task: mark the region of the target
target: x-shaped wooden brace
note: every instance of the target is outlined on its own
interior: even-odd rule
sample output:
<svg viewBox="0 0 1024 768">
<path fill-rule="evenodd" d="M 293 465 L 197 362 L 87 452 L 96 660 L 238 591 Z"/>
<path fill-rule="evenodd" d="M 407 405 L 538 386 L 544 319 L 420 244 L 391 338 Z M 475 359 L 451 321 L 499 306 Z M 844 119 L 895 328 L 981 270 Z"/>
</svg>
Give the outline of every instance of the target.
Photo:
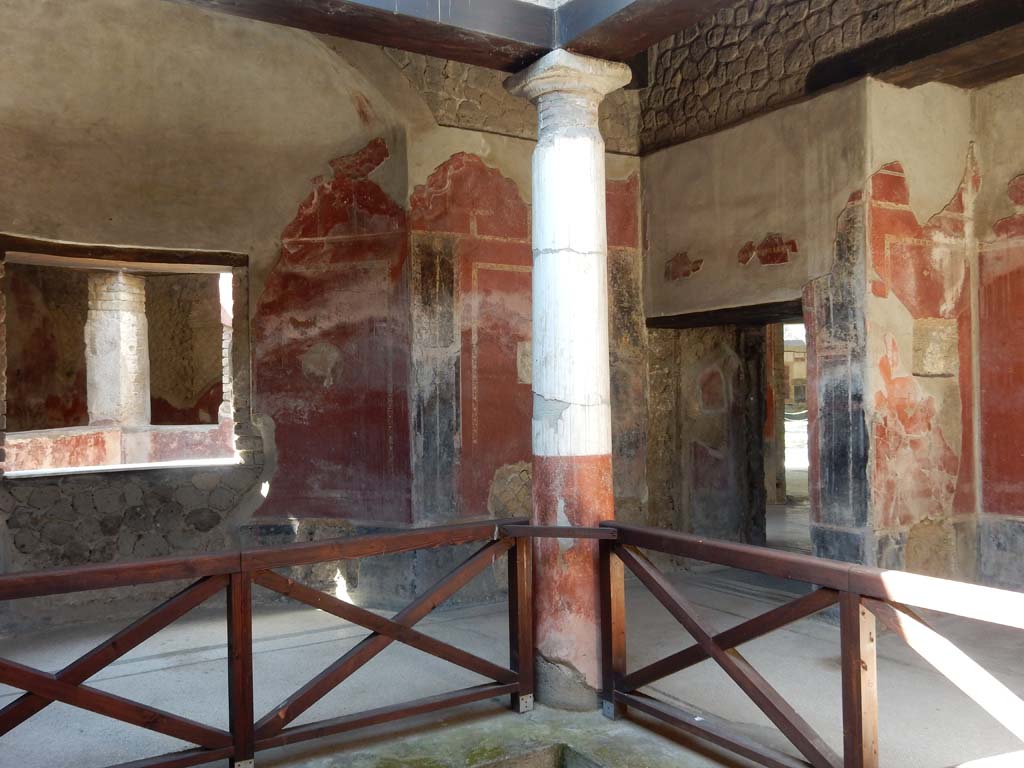
<svg viewBox="0 0 1024 768">
<path fill-rule="evenodd" d="M 712 639 L 722 650 L 730 650 L 824 609 L 836 603 L 839 596 L 835 590 L 820 588 L 808 594 L 715 635 Z M 709 659 L 710 655 L 699 642 L 689 647 L 650 664 L 623 677 L 616 686 L 619 691 L 631 692 Z"/>
<path fill-rule="evenodd" d="M 362 611 L 341 601 L 324 601 L 318 607 L 342 610 L 363 626 L 373 629 L 372 633 L 260 720 L 256 725 L 255 732 L 257 741 L 273 736 L 396 640 L 404 642 L 436 655 L 443 651 L 447 660 L 454 661 L 449 655 L 449 649 L 456 651 L 461 665 L 472 664 L 479 667 L 479 662 L 486 664 L 488 671 L 480 673 L 491 677 L 491 672 L 500 672 L 504 678 L 512 672 L 496 667 L 492 669 L 490 663 L 428 637 L 419 633 L 409 634 L 405 632 L 454 594 L 515 544 L 514 539 L 503 539 L 487 544 L 385 624 L 381 617 Z M 276 587 L 286 587 L 283 583 L 263 572 L 253 577 L 259 583 L 268 582 Z M 300 589 L 293 592 L 311 597 Z M 370 622 L 377 624 L 379 628 L 369 626 Z"/>
<path fill-rule="evenodd" d="M 0 658 L 0 682 L 19 688 L 28 692 L 0 710 L 0 737 L 55 701 L 61 702 L 212 749 L 230 746 L 232 742 L 230 733 L 84 685 L 86 680 L 224 588 L 229 580 L 224 576 L 211 576 L 194 583 L 115 635 L 55 674 L 44 673 L 27 666 Z"/>
<path fill-rule="evenodd" d="M 839 758 L 811 727 L 735 648 L 724 647 L 718 639 L 719 633 L 696 617 L 697 613 L 694 608 L 646 557 L 616 544 L 614 551 L 623 562 L 645 585 L 655 597 L 694 638 L 706 657 L 712 658 L 795 746 L 815 768 L 839 768 L 842 764 Z"/>
</svg>

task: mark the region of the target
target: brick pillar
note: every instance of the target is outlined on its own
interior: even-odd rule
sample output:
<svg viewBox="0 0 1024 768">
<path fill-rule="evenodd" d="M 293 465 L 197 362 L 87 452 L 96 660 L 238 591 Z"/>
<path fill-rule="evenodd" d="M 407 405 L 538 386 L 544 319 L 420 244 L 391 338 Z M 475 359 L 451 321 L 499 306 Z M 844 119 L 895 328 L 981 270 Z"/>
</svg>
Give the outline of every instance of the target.
<svg viewBox="0 0 1024 768">
<path fill-rule="evenodd" d="M 90 424 L 103 425 L 141 426 L 150 424 L 150 382 L 147 319 L 145 305 L 145 280 L 143 276 L 119 272 L 99 272 L 89 274 L 88 295 L 88 313 L 85 329 L 87 389 Z"/>
<path fill-rule="evenodd" d="M 505 83 L 511 93 L 531 99 L 538 107 L 538 141 L 533 160 L 533 454 L 533 516 L 539 525 L 590 526 L 614 517 L 609 370 L 604 143 L 598 127 L 598 106 L 604 96 L 630 82 L 629 67 L 555 50 Z M 596 708 L 600 674 L 597 549 L 594 540 L 540 539 L 535 550 L 535 596 L 538 699 L 551 706 Z"/>
</svg>

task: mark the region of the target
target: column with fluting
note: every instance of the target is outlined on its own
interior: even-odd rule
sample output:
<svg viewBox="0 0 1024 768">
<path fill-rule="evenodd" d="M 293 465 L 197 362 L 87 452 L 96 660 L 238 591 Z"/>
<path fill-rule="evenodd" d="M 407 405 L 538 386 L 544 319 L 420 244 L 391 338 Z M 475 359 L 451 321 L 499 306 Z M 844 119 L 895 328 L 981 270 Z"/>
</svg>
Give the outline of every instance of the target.
<svg viewBox="0 0 1024 768">
<path fill-rule="evenodd" d="M 533 159 L 532 389 L 533 515 L 537 525 L 586 527 L 614 517 L 610 399 L 604 143 L 598 125 L 598 106 L 605 96 L 629 83 L 631 75 L 627 66 L 555 50 L 505 83 L 510 92 L 535 102 L 538 110 L 538 140 Z M 535 544 L 535 609 L 538 699 L 546 704 L 580 709 L 596 707 L 600 678 L 597 542 L 583 539 L 538 539 Z"/>
</svg>

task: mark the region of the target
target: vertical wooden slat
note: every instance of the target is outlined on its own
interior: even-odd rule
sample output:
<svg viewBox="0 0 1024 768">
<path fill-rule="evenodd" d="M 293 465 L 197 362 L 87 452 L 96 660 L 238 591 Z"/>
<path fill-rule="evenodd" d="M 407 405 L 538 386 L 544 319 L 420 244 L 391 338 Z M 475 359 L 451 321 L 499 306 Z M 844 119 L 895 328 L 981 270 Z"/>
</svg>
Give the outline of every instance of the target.
<svg viewBox="0 0 1024 768">
<path fill-rule="evenodd" d="M 626 674 L 626 626 L 624 596 L 624 574 L 622 561 L 613 555 L 613 541 L 601 540 L 599 544 L 599 573 L 602 668 L 602 708 L 606 717 L 617 719 L 624 714 L 624 706 L 614 698 L 618 681 Z"/>
<path fill-rule="evenodd" d="M 229 710 L 230 726 L 234 747 L 231 765 L 236 766 L 243 761 L 252 760 L 254 753 L 253 664 L 252 659 L 252 582 L 249 572 L 231 574 L 227 610 L 229 680 Z"/>
<path fill-rule="evenodd" d="M 876 639 L 876 623 L 874 615 L 864 607 L 858 594 L 843 592 L 840 597 L 843 718 L 844 746 L 844 768 L 878 768 L 878 729 Z"/>
<path fill-rule="evenodd" d="M 509 632 L 510 668 L 519 675 L 519 690 L 511 696 L 511 709 L 521 713 L 529 711 L 533 708 L 534 680 L 533 610 L 532 591 L 532 539 L 528 537 L 516 538 L 516 545 L 508 554 Z"/>
</svg>

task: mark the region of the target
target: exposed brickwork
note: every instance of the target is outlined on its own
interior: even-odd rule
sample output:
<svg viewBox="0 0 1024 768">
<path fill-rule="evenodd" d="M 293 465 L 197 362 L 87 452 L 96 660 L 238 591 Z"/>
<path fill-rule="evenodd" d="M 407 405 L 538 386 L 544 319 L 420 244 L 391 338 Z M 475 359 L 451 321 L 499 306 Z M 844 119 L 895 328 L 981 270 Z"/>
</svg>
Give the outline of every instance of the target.
<svg viewBox="0 0 1024 768">
<path fill-rule="evenodd" d="M 641 92 L 641 147 L 644 151 L 694 138 L 804 96 L 808 75 L 817 64 L 896 33 L 925 19 L 970 4 L 971 0 L 741 0 L 713 16 L 656 44 L 651 50 L 652 86 Z"/>
<path fill-rule="evenodd" d="M 416 89 L 421 93 L 439 125 L 491 132 L 527 139 L 535 140 L 537 133 L 537 115 L 535 106 L 507 93 L 503 85 L 508 73 L 394 49 L 387 49 L 388 55 L 393 59 Z M 617 153 L 638 154 L 640 91 L 621 90 L 608 96 L 601 105 L 601 130 L 608 150 Z"/>
</svg>

